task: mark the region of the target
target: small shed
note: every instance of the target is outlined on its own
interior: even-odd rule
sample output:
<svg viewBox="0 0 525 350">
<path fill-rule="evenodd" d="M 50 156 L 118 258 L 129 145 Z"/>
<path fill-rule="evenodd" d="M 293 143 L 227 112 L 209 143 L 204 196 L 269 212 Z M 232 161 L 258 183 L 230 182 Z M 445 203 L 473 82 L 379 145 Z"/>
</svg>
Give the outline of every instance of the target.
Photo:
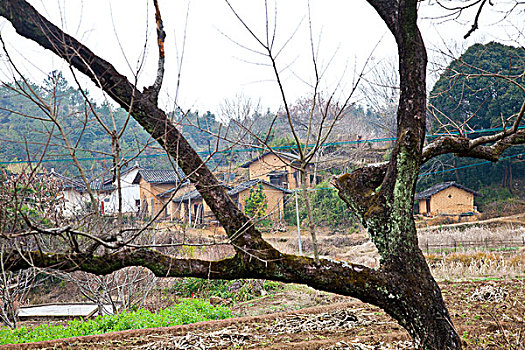
<svg viewBox="0 0 525 350">
<path fill-rule="evenodd" d="M 91 303 L 69 303 L 67 304 L 47 304 L 27 306 L 20 307 L 18 310 L 18 317 L 24 320 L 34 318 L 73 318 L 78 317 L 87 318 L 102 314 L 115 314 L 114 306 L 110 304 L 99 305 Z M 117 310 L 120 305 L 116 304 Z"/>
<path fill-rule="evenodd" d="M 437 215 L 459 215 L 465 213 L 473 213 L 477 211 L 474 205 L 474 197 L 481 195 L 479 193 L 464 186 L 452 181 L 437 184 L 423 191 L 416 194 L 415 198 L 419 203 L 419 214 L 430 216 Z"/>
</svg>

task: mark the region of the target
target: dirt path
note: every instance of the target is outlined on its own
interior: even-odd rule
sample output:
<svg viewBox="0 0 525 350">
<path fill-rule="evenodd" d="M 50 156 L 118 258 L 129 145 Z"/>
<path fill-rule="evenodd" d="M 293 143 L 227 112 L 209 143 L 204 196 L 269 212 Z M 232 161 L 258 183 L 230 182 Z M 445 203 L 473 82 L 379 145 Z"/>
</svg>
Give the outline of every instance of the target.
<svg viewBox="0 0 525 350">
<path fill-rule="evenodd" d="M 0 349 L 120 349 L 291 349 L 297 350 L 304 349 L 411 349 L 411 343 L 406 332 L 379 309 L 353 300 L 348 302 L 265 315 L 199 323 L 188 325 L 163 328 L 125 331 L 100 335 L 37 343 L 6 346 L 0 346 Z M 446 282 L 440 284 L 445 298 L 458 331 L 465 343 L 465 349 L 525 349 L 525 280 L 501 280 L 454 283 Z"/>
</svg>

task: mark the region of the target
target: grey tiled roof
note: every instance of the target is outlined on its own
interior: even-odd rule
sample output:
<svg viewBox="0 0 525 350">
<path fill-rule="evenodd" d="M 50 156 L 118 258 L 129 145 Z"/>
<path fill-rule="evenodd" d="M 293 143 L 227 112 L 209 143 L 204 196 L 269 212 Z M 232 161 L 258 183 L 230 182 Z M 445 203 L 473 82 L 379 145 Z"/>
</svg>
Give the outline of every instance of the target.
<svg viewBox="0 0 525 350">
<path fill-rule="evenodd" d="M 263 180 L 259 179 L 253 179 L 255 180 L 250 180 L 242 183 L 235 187 L 228 190 L 227 194 L 231 196 L 235 195 L 256 185 L 260 183 L 267 185 L 283 192 L 287 194 L 293 193 L 293 191 L 279 187 Z M 199 194 L 197 190 L 194 190 L 174 198 L 173 202 L 179 203 L 181 202 L 185 202 L 189 200 L 197 200 L 202 198 L 200 194 Z"/>
<path fill-rule="evenodd" d="M 49 175 L 59 180 L 62 184 L 64 189 L 74 189 L 80 192 L 87 191 L 87 187 L 82 181 L 73 179 L 59 173 L 52 169 L 49 173 Z M 104 179 L 93 179 L 89 181 L 89 185 L 91 190 L 98 191 L 111 191 L 115 189 L 110 178 Z"/>
<path fill-rule="evenodd" d="M 200 194 L 197 190 L 193 190 L 193 191 L 188 192 L 180 196 L 175 197 L 172 201 L 177 203 L 189 201 L 187 200 L 195 200 L 200 199 L 202 198 Z"/>
<path fill-rule="evenodd" d="M 456 182 L 452 181 L 450 182 L 446 182 L 437 184 L 425 190 L 420 192 L 415 195 L 415 199 L 418 200 L 430 198 L 431 196 L 452 186 L 456 187 L 463 190 L 473 194 L 475 196 L 481 196 L 481 194 L 462 185 L 456 183 Z"/>
<path fill-rule="evenodd" d="M 178 202 L 184 202 L 188 200 L 188 199 L 193 200 L 199 199 L 202 197 L 201 196 L 197 190 L 193 190 L 187 193 L 187 189 L 182 189 L 181 192 L 185 193 L 181 195 L 176 197 L 171 201 Z M 173 192 L 176 188 L 173 188 L 158 195 L 158 197 L 165 197 L 172 194 Z M 231 186 L 221 185 L 227 190 L 231 190 Z"/>
<path fill-rule="evenodd" d="M 52 169 L 49 173 L 49 176 L 51 176 L 55 178 L 59 181 L 61 182 L 61 186 L 65 189 L 74 189 L 80 192 L 84 191 L 86 190 L 86 186 L 80 181 L 75 180 L 71 178 L 61 174 Z"/>
<path fill-rule="evenodd" d="M 288 194 L 292 193 L 294 192 L 275 185 L 261 179 L 254 179 L 242 183 L 232 189 L 232 190 L 228 191 L 229 196 L 234 195 L 252 187 L 260 183 L 263 184 L 267 185 Z"/>
<path fill-rule="evenodd" d="M 156 184 L 163 184 L 178 183 L 185 178 L 184 174 L 181 169 L 173 170 L 161 170 L 141 169 L 138 173 L 139 176 L 143 178 L 146 182 Z M 134 182 L 134 183 L 138 183 L 139 180 L 138 175 Z"/>
<path fill-rule="evenodd" d="M 91 190 L 100 191 L 110 191 L 115 190 L 115 187 L 112 182 L 111 179 L 105 179 L 101 180 L 99 179 L 95 179 L 90 181 L 89 185 L 90 185 Z"/>
<path fill-rule="evenodd" d="M 276 151 L 275 153 L 280 157 L 286 160 L 293 161 L 294 161 L 298 160 L 298 156 L 294 154 L 285 152 L 278 152 Z M 273 152 L 268 151 L 260 155 L 245 163 L 240 166 L 242 168 L 248 168 L 250 164 L 251 164 L 259 160 L 265 156 Z"/>
</svg>

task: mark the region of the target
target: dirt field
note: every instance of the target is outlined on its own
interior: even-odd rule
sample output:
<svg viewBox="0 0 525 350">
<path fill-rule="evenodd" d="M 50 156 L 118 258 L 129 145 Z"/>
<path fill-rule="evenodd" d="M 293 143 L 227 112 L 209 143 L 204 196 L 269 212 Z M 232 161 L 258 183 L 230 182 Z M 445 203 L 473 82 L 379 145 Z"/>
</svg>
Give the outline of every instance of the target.
<svg viewBox="0 0 525 350">
<path fill-rule="evenodd" d="M 318 291 L 299 285 L 283 285 L 282 289 L 252 300 L 229 304 L 237 318 L 182 326 L 144 330 L 137 330 L 23 345 L 0 346 L 0 349 L 175 349 L 346 349 L 411 349 L 412 345 L 407 333 L 381 310 L 351 298 Z M 437 280 L 454 282 L 440 282 L 443 294 L 456 327 L 464 342 L 465 349 L 474 350 L 500 349 L 525 350 L 525 248 L 520 246 L 510 249 L 481 251 L 463 248 L 448 252 L 427 254 L 427 259 Z M 379 266 L 377 251 L 364 234 L 350 234 L 334 230 L 325 230 L 318 236 L 322 255 L 363 264 L 372 267 Z M 420 233 L 420 240 L 447 245 L 450 240 L 456 242 L 488 239 L 496 241 L 511 238 L 525 241 L 525 231 L 519 223 L 513 222 L 488 229 L 483 226 L 426 230 Z M 296 231 L 265 233 L 266 238 L 282 252 L 297 253 Z M 170 290 L 159 286 L 158 293 L 151 293 L 152 311 L 174 302 L 169 298 L 164 300 L 162 291 Z M 49 302 L 63 302 L 64 291 L 62 287 L 42 296 Z M 216 259 L 226 252 L 198 251 L 203 259 Z M 303 251 L 312 250 L 309 238 L 306 233 L 303 238 Z M 75 288 L 67 288 L 72 294 Z"/>
<path fill-rule="evenodd" d="M 276 310 L 289 310 L 283 312 L 166 328 L 138 330 L 15 346 L 0 346 L 0 349 L 206 349 L 401 349 L 412 349 L 407 333 L 379 309 L 349 298 L 314 291 L 301 286 L 270 296 L 237 305 L 234 311 L 238 314 L 245 315 Z M 525 349 L 525 280 L 507 280 L 503 279 L 472 282 L 444 282 L 440 284 L 455 325 L 465 344 L 465 349 Z M 317 306 L 294 311 L 290 309 L 312 305 Z"/>
</svg>

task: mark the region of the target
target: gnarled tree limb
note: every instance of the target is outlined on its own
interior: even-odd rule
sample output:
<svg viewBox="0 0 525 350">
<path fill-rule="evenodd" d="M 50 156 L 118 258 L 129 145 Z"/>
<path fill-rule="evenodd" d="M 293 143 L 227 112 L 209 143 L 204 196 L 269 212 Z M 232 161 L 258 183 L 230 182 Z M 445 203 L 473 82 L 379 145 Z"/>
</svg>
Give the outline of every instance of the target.
<svg viewBox="0 0 525 350">
<path fill-rule="evenodd" d="M 425 147 L 423 153 L 422 164 L 437 156 L 450 153 L 454 153 L 456 156 L 477 158 L 488 160 L 494 162 L 498 161 L 505 150 L 514 145 L 525 144 L 525 130 L 520 130 L 520 131 L 500 139 L 492 145 L 487 145 L 479 144 L 475 147 L 471 147 L 472 141 L 465 137 L 451 136 L 440 137 Z M 491 142 L 487 140 L 486 142 Z"/>
</svg>

